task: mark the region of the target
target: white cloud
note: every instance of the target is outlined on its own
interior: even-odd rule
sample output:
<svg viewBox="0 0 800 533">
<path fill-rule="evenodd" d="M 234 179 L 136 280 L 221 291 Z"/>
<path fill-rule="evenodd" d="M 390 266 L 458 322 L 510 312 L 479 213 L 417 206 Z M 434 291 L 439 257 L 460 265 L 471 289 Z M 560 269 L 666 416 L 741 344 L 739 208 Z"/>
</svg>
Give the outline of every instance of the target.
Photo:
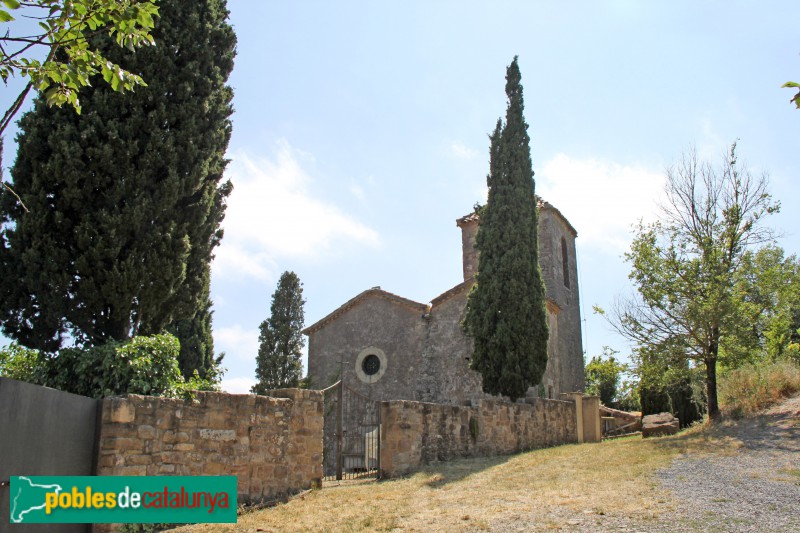
<svg viewBox="0 0 800 533">
<path fill-rule="evenodd" d="M 229 327 L 214 328 L 213 335 L 216 352 L 225 352 L 226 356 L 222 366 L 229 358 L 251 363 L 255 365 L 256 356 L 258 351 L 258 341 L 259 333 L 258 329 L 246 329 L 237 324 Z"/>
<path fill-rule="evenodd" d="M 360 202 L 365 203 L 366 201 L 366 194 L 363 188 L 357 184 L 350 184 L 350 191 Z"/>
<path fill-rule="evenodd" d="M 251 277 L 266 281 L 272 279 L 276 270 L 276 258 L 292 258 L 313 257 L 325 252 L 337 241 L 373 246 L 379 245 L 378 233 L 331 203 L 313 195 L 313 178 L 305 172 L 298 161 L 299 153 L 285 141 L 278 143 L 275 155 L 270 159 L 252 157 L 242 152 L 233 155 L 228 174 L 235 187 L 229 199 L 224 222 L 225 238 L 217 250 L 214 265 L 215 273 L 232 278 Z"/>
<path fill-rule="evenodd" d="M 458 141 L 453 141 L 450 146 L 450 154 L 460 159 L 470 160 L 474 159 L 478 155 L 477 151 L 466 146 L 462 143 Z"/>
<path fill-rule="evenodd" d="M 252 386 L 256 384 L 256 380 L 251 378 L 241 377 L 234 377 L 236 378 L 222 379 L 221 386 L 222 391 L 234 394 L 249 394 Z"/>
<path fill-rule="evenodd" d="M 268 253 L 261 251 L 248 250 L 243 247 L 243 243 L 232 240 L 228 242 L 227 234 L 220 248 L 217 250 L 213 265 L 214 272 L 257 279 L 265 281 L 270 281 L 278 277 L 278 267 L 276 263 Z"/>
<path fill-rule="evenodd" d="M 573 159 L 564 154 L 558 154 L 536 172 L 537 194 L 559 209 L 577 229 L 582 246 L 611 247 L 619 251 L 628 250 L 631 238 L 631 226 L 640 219 L 653 220 L 658 211 L 657 202 L 663 191 L 664 173 L 641 166 L 630 166 L 597 159 Z"/>
</svg>

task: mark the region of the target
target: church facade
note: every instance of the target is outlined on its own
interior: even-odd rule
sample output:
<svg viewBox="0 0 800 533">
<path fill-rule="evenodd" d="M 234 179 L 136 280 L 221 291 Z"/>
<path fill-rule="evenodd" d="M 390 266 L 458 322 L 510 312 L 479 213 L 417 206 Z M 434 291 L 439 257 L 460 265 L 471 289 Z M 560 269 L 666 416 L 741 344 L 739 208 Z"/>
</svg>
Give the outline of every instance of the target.
<svg viewBox="0 0 800 533">
<path fill-rule="evenodd" d="M 425 304 L 404 298 L 376 287 L 364 291 L 303 331 L 309 338 L 308 371 L 312 388 L 323 389 L 342 379 L 347 386 L 374 400 L 410 400 L 460 405 L 491 396 L 482 392 L 480 375 L 468 368 L 473 349 L 471 339 L 464 334 L 460 324 L 464 316 L 467 298 L 478 266 L 478 252 L 474 247 L 479 222 L 476 214 L 470 214 L 455 221 L 462 232 L 463 281 Z M 563 215 L 549 203 L 539 200 L 539 248 L 542 276 L 546 286 L 546 301 L 550 335 L 548 343 L 548 363 L 541 384 L 530 388 L 527 395 L 554 398 L 560 393 L 582 391 L 584 387 L 584 371 L 575 241 L 577 232 Z"/>
</svg>

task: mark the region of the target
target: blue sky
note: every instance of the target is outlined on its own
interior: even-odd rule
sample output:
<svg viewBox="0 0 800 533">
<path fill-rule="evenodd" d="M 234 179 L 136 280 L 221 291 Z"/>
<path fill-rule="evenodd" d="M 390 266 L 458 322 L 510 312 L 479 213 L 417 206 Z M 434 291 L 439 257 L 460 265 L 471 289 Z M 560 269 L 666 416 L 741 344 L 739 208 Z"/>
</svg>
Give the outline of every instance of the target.
<svg viewBox="0 0 800 533">
<path fill-rule="evenodd" d="M 307 325 L 313 323 L 356 294 L 374 285 L 424 303 L 461 281 L 460 235 L 454 221 L 484 199 L 489 133 L 505 110 L 504 79 L 506 65 L 519 54 L 537 193 L 559 208 L 577 230 L 586 355 L 598 355 L 605 344 L 626 352 L 625 344 L 591 310 L 593 304 L 609 307 L 616 295 L 630 290 L 622 255 L 630 242 L 630 224 L 654 217 L 666 167 L 693 144 L 701 155 L 718 161 L 732 141 L 739 139 L 739 154 L 754 171 L 769 173 L 772 193 L 782 201 L 782 212 L 770 222 L 785 234 L 780 243 L 790 254 L 800 251 L 797 184 L 800 177 L 800 113 L 787 102 L 793 93 L 779 86 L 787 80 L 800 81 L 800 4 L 793 2 L 472 2 L 228 2 L 239 45 L 236 66 L 230 82 L 236 92 L 228 175 L 235 184 L 224 225 L 226 234 L 213 267 L 214 329 L 216 350 L 226 352 L 224 389 L 244 393 L 253 382 L 259 323 L 268 316 L 271 295 L 283 270 L 294 270 L 304 283 Z M 5 164 L 13 162 L 13 143 L 7 141 Z"/>
</svg>

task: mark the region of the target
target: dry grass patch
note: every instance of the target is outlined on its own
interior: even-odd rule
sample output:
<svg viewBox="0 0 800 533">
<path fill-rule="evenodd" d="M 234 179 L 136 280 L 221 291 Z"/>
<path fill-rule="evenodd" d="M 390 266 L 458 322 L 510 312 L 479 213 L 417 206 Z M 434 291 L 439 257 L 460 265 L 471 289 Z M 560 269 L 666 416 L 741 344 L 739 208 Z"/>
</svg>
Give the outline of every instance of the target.
<svg viewBox="0 0 800 533">
<path fill-rule="evenodd" d="M 509 525 L 547 530 L 588 525 L 587 520 L 597 524 L 610 518 L 644 524 L 676 510 L 668 494 L 658 489 L 653 472 L 667 466 L 679 453 L 733 453 L 741 445 L 738 441 L 715 429 L 696 427 L 676 436 L 657 439 L 626 438 L 595 444 L 571 445 L 533 451 L 515 456 L 467 459 L 438 464 L 407 478 L 325 487 L 278 506 L 242 515 L 236 525 L 201 525 L 184 527 L 181 531 L 203 532 L 300 531 L 428 531 L 487 530 Z"/>
<path fill-rule="evenodd" d="M 800 365 L 790 361 L 780 361 L 774 363 L 758 365 L 748 365 L 730 372 L 720 379 L 719 386 L 720 405 L 723 412 L 734 417 L 750 416 L 765 408 L 775 404 L 786 398 L 791 396 L 800 390 Z"/>
</svg>

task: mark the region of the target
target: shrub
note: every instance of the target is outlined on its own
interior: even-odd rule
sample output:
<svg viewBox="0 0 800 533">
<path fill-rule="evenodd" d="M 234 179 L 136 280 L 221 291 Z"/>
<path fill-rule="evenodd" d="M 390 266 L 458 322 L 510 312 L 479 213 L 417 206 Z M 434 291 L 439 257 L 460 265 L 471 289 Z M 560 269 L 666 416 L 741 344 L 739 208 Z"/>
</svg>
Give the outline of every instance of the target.
<svg viewBox="0 0 800 533">
<path fill-rule="evenodd" d="M 36 350 L 30 349 L 20 346 L 16 343 L 12 343 L 11 345 L 0 348 L 0 377 L 5 377 L 21 381 L 32 382 L 36 382 L 36 376 L 39 365 L 40 353 Z"/>
<path fill-rule="evenodd" d="M 627 366 L 617 361 L 614 357 L 617 352 L 606 346 L 603 349 L 603 355 L 594 357 L 591 360 L 585 367 L 585 385 L 586 393 L 599 396 L 603 404 L 610 407 L 618 407 L 616 403 L 621 375 L 627 371 Z"/>
<path fill-rule="evenodd" d="M 6 375 L 2 369 L 11 368 L 19 376 L 27 376 L 27 381 L 73 393 L 96 398 L 126 394 L 135 394 L 177 397 L 190 396 L 192 390 L 218 390 L 223 370 L 220 366 L 221 356 L 205 378 L 200 378 L 197 372 L 187 381 L 182 377 L 178 364 L 180 345 L 178 339 L 169 333 L 146 337 L 136 337 L 124 343 L 112 342 L 89 348 L 63 348 L 57 355 L 41 356 L 37 352 L 12 345 L 0 352 L 0 375 Z M 4 363 L 3 354 L 10 354 L 6 359 L 12 361 Z"/>
<path fill-rule="evenodd" d="M 125 343 L 111 342 L 86 349 L 76 348 L 62 349 L 57 355 L 45 358 L 45 376 L 41 384 L 73 393 L 97 398 L 128 393 L 172 396 L 176 395 L 176 385 L 182 381 L 177 362 L 180 347 L 178 339 L 168 333 L 149 337 L 136 337 Z"/>
<path fill-rule="evenodd" d="M 779 361 L 771 364 L 753 365 L 747 365 L 729 372 L 720 379 L 719 393 L 721 409 L 725 414 L 735 417 L 747 416 L 767 407 L 796 392 L 800 391 L 800 365 L 792 361 Z"/>
</svg>

